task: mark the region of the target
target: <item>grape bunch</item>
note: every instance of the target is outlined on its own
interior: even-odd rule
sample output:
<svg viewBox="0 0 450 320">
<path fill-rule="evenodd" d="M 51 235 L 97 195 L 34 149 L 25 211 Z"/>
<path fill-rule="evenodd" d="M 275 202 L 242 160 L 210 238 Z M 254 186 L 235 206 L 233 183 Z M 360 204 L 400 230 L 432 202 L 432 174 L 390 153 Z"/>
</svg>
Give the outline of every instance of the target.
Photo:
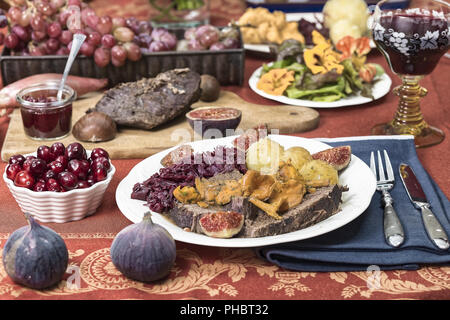
<svg viewBox="0 0 450 320">
<path fill-rule="evenodd" d="M 184 37 L 186 42 L 187 50 L 211 50 L 213 51 L 238 48 L 240 44 L 239 39 L 239 33 L 237 29 L 233 27 L 226 27 L 221 30 L 211 25 L 202 25 L 202 26 L 190 28 L 185 31 Z"/>
<path fill-rule="evenodd" d="M 165 29 L 153 30 L 149 21 L 140 21 L 132 17 L 126 19 L 122 17 L 98 16 L 93 9 L 80 0 L 10 0 L 11 6 L 7 12 L 0 12 L 0 27 L 9 27 L 7 36 L 0 34 L 0 45 L 3 44 L 11 51 L 11 55 L 29 55 L 33 56 L 54 55 L 69 55 L 74 33 L 84 33 L 87 37 L 80 49 L 79 54 L 93 58 L 98 67 L 104 67 L 111 64 L 118 67 L 124 65 L 127 60 L 136 61 L 142 58 L 142 53 L 160 51 L 175 50 L 177 38 Z"/>
</svg>

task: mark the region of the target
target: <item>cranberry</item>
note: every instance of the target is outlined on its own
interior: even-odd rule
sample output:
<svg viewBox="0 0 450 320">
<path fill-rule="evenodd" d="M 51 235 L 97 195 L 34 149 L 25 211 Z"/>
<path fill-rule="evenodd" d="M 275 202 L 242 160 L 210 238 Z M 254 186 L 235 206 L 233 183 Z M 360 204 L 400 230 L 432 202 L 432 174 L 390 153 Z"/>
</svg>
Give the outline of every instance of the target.
<svg viewBox="0 0 450 320">
<path fill-rule="evenodd" d="M 110 163 L 108 159 L 108 158 L 102 156 L 97 158 L 96 158 L 92 161 L 91 168 L 94 168 L 98 166 L 99 165 L 103 165 L 108 171 L 110 168 Z"/>
<path fill-rule="evenodd" d="M 104 157 L 108 159 L 109 159 L 109 155 L 107 151 L 101 148 L 94 148 L 91 152 L 90 158 L 93 160 L 99 157 Z"/>
<path fill-rule="evenodd" d="M 37 148 L 37 157 L 49 163 L 55 159 L 56 158 L 51 151 L 50 147 L 44 145 Z"/>
<path fill-rule="evenodd" d="M 68 158 L 64 155 L 60 155 L 56 157 L 55 161 L 61 162 L 61 165 L 62 163 L 64 169 L 67 168 L 68 162 L 69 162 Z"/>
<path fill-rule="evenodd" d="M 75 188 L 80 189 L 89 188 L 90 186 L 90 185 L 87 181 L 83 180 L 79 180 L 77 184 L 77 187 Z"/>
<path fill-rule="evenodd" d="M 38 180 L 40 181 L 37 181 L 33 187 L 33 191 L 40 192 L 46 191 L 47 190 L 46 185 L 46 181 L 42 179 Z"/>
<path fill-rule="evenodd" d="M 55 179 L 57 178 L 57 174 L 52 170 L 51 169 L 46 171 L 43 177 L 46 181 L 50 179 L 51 178 Z"/>
<path fill-rule="evenodd" d="M 86 160 L 83 160 L 74 159 L 69 161 L 68 166 L 68 171 L 74 173 L 72 174 L 76 175 L 78 179 L 85 180 L 87 177 L 88 172 L 89 168 L 89 164 Z M 87 168 L 84 162 L 84 161 L 88 163 Z"/>
<path fill-rule="evenodd" d="M 28 188 L 29 189 L 33 187 L 35 181 L 33 177 L 30 172 L 23 170 L 19 172 L 18 172 L 14 180 L 14 182 L 15 186 Z"/>
<path fill-rule="evenodd" d="M 56 174 L 58 174 L 64 171 L 65 168 L 61 162 L 54 160 L 56 161 L 52 161 L 49 165 L 50 169 Z"/>
<path fill-rule="evenodd" d="M 65 153 L 66 157 L 70 160 L 75 159 L 83 160 L 81 159 L 87 159 L 86 152 L 86 151 L 83 146 L 79 143 L 75 142 L 68 145 L 65 151 Z"/>
<path fill-rule="evenodd" d="M 10 157 L 9 162 L 9 164 L 13 164 L 17 163 L 21 166 L 22 166 L 24 161 L 25 161 L 25 157 L 23 155 L 17 154 L 19 155 L 14 155 Z"/>
<path fill-rule="evenodd" d="M 22 168 L 19 163 L 11 163 L 13 164 L 9 164 L 6 169 L 6 174 L 7 178 L 14 181 L 15 178 L 17 174 L 21 171 L 22 171 Z"/>
<path fill-rule="evenodd" d="M 62 192 L 63 189 L 56 179 L 51 178 L 47 180 L 46 184 L 46 188 L 48 191 L 61 192 Z"/>
<path fill-rule="evenodd" d="M 30 167 L 33 160 L 37 159 L 36 157 L 32 156 L 27 156 L 25 159 L 25 160 L 22 165 L 23 170 L 28 171 L 30 171 Z"/>
<path fill-rule="evenodd" d="M 94 185 L 96 182 L 93 175 L 92 174 L 88 176 L 86 180 L 86 181 L 89 185 L 90 186 Z"/>
<path fill-rule="evenodd" d="M 63 143 L 59 142 L 54 142 L 50 148 L 51 152 L 55 157 L 62 156 L 65 154 L 65 147 Z"/>
<path fill-rule="evenodd" d="M 107 169 L 101 165 L 97 165 L 92 171 L 92 174 L 95 182 L 97 182 L 105 180 L 107 177 Z"/>
<path fill-rule="evenodd" d="M 61 173 L 58 176 L 58 181 L 63 188 L 67 190 L 71 190 L 77 187 L 78 179 L 76 175 L 70 172 L 66 171 Z"/>
<path fill-rule="evenodd" d="M 30 166 L 30 170 L 29 170 L 35 177 L 40 176 L 46 171 L 47 165 L 45 161 L 41 159 L 34 159 L 33 161 L 32 159 Z"/>
</svg>

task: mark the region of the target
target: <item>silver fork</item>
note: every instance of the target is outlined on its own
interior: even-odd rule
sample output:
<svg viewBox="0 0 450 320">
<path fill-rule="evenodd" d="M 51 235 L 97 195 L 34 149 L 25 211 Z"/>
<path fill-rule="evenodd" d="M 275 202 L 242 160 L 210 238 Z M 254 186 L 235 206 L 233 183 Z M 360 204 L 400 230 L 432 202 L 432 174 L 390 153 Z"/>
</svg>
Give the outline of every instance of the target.
<svg viewBox="0 0 450 320">
<path fill-rule="evenodd" d="M 384 233 L 386 241 L 390 246 L 397 247 L 403 243 L 405 237 L 402 225 L 393 206 L 393 199 L 388 191 L 393 188 L 395 180 L 390 159 L 385 149 L 384 154 L 387 177 L 385 176 L 383 162 L 381 158 L 380 151 L 377 151 L 378 161 L 378 179 L 377 177 L 377 173 L 375 161 L 374 152 L 371 152 L 370 163 L 370 167 L 377 181 L 377 190 L 381 192 L 383 197 L 382 202 L 384 205 Z"/>
</svg>

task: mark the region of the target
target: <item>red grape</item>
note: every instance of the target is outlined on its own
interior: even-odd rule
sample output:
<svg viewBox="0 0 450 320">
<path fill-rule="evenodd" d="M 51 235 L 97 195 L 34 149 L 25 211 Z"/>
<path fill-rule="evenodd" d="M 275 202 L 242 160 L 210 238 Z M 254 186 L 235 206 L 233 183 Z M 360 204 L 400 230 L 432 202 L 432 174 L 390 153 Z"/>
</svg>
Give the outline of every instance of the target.
<svg viewBox="0 0 450 320">
<path fill-rule="evenodd" d="M 67 48 L 69 47 L 63 46 L 61 47 L 60 48 L 56 53 L 58 55 L 68 55 L 70 54 L 70 50 Z"/>
<path fill-rule="evenodd" d="M 87 23 L 86 24 L 91 28 L 95 30 L 97 26 L 99 23 L 99 17 L 96 15 L 88 15 L 86 19 Z"/>
<path fill-rule="evenodd" d="M 39 42 L 43 40 L 47 37 L 47 34 L 45 32 L 41 31 L 32 31 L 31 36 L 32 40 L 36 42 Z"/>
<path fill-rule="evenodd" d="M 19 42 L 19 38 L 15 34 L 11 33 L 7 35 L 4 42 L 5 46 L 10 49 L 14 49 L 18 46 Z"/>
<path fill-rule="evenodd" d="M 0 33 L 0 46 L 4 44 L 4 41 L 5 37 L 3 33 Z"/>
<path fill-rule="evenodd" d="M 70 15 L 71 14 L 69 10 L 61 10 L 61 11 L 59 15 L 58 20 L 62 26 L 66 26 L 67 25 L 67 21 Z"/>
<path fill-rule="evenodd" d="M 19 39 L 27 42 L 30 40 L 30 36 L 26 29 L 23 27 L 19 25 L 16 25 L 11 28 L 11 32 L 15 34 Z"/>
<path fill-rule="evenodd" d="M 59 40 L 52 38 L 51 38 L 46 41 L 46 47 L 48 52 L 54 53 L 59 49 L 60 45 L 60 44 Z"/>
<path fill-rule="evenodd" d="M 123 66 L 125 64 L 125 60 L 121 61 L 112 56 L 111 58 L 111 62 L 114 66 L 119 67 Z"/>
<path fill-rule="evenodd" d="M 209 50 L 214 51 L 218 51 L 226 49 L 225 45 L 221 42 L 217 42 L 217 43 L 212 44 L 209 49 Z"/>
<path fill-rule="evenodd" d="M 80 53 L 83 55 L 88 56 L 92 56 L 94 53 L 95 47 L 93 46 L 87 42 L 83 42 L 80 48 Z"/>
<path fill-rule="evenodd" d="M 127 56 L 127 52 L 123 47 L 119 45 L 115 45 L 111 50 L 111 57 L 116 60 L 124 62 L 126 60 Z"/>
<path fill-rule="evenodd" d="M 219 38 L 219 32 L 217 28 L 213 26 L 209 25 L 205 25 L 198 27 L 195 33 L 195 36 L 203 47 L 208 47 L 217 42 L 218 42 Z"/>
<path fill-rule="evenodd" d="M 87 7 L 88 8 L 83 8 L 81 11 L 81 20 L 85 25 L 89 25 L 88 23 L 88 19 L 86 19 L 90 16 L 96 16 L 96 15 L 95 11 L 91 8 Z"/>
<path fill-rule="evenodd" d="M 22 14 L 21 10 L 17 7 L 11 6 L 8 11 L 8 16 L 12 23 L 18 23 L 21 18 Z"/>
<path fill-rule="evenodd" d="M 111 59 L 110 54 L 110 50 L 100 47 L 101 48 L 97 48 L 94 53 L 94 60 L 96 64 L 100 67 L 104 67 L 108 65 L 109 64 Z"/>
<path fill-rule="evenodd" d="M 145 21 L 141 21 L 139 22 L 139 26 L 138 33 L 141 34 L 150 34 L 152 31 L 152 27 L 150 23 L 151 22 Z"/>
<path fill-rule="evenodd" d="M 49 4 L 49 3 L 43 0 L 35 0 L 34 3 L 34 5 L 38 12 L 39 12 L 47 16 L 51 16 L 54 12 L 54 11 Z"/>
<path fill-rule="evenodd" d="M 134 17 L 130 17 L 125 20 L 126 26 L 127 27 L 131 29 L 134 33 L 139 33 L 139 21 Z"/>
<path fill-rule="evenodd" d="M 96 26 L 97 31 L 98 31 L 102 34 L 107 34 L 111 32 L 112 30 L 113 22 L 112 24 L 112 19 L 108 16 L 102 16 Z"/>
<path fill-rule="evenodd" d="M 127 53 L 127 58 L 132 61 L 139 61 L 142 55 L 140 49 L 140 48 L 137 44 L 130 42 L 128 42 L 123 45 Z"/>
<path fill-rule="evenodd" d="M 96 47 L 100 44 L 101 40 L 102 37 L 100 33 L 93 31 L 95 32 L 90 33 L 87 37 L 87 42 L 93 46 Z"/>
<path fill-rule="evenodd" d="M 71 31 L 67 30 L 63 30 L 60 37 L 59 38 L 60 42 L 64 44 L 64 45 L 68 45 L 72 40 L 73 39 L 73 35 Z"/>
<path fill-rule="evenodd" d="M 40 31 L 45 31 L 45 21 L 43 17 L 41 15 L 37 14 L 33 16 L 30 21 L 30 24 L 33 30 Z"/>
<path fill-rule="evenodd" d="M 60 36 L 62 32 L 62 28 L 59 22 L 52 22 L 47 28 L 47 34 L 52 38 L 57 38 Z"/>
<path fill-rule="evenodd" d="M 109 34 L 106 34 L 102 36 L 101 43 L 104 47 L 108 48 L 112 48 L 116 43 L 116 42 L 113 35 Z"/>
</svg>

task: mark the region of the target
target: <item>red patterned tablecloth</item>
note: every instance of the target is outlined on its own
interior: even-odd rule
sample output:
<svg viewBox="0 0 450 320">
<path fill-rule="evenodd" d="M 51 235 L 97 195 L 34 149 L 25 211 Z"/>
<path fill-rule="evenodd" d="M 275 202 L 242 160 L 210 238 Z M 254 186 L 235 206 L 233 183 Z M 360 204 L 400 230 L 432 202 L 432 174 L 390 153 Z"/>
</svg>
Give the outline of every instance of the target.
<svg viewBox="0 0 450 320">
<path fill-rule="evenodd" d="M 145 284 L 129 280 L 120 274 L 112 264 L 108 251 L 116 233 L 131 223 L 120 213 L 116 205 L 114 192 L 118 184 L 141 159 L 128 160 L 113 160 L 117 172 L 105 196 L 104 202 L 95 215 L 80 221 L 63 224 L 46 224 L 62 235 L 70 252 L 69 270 L 64 279 L 57 287 L 42 291 L 31 290 L 13 283 L 6 274 L 2 264 L 0 264 L 0 299 L 251 299 L 273 300 L 300 299 L 450 299 L 450 266 L 424 266 L 418 271 L 381 271 L 378 288 L 369 288 L 368 281 L 373 273 L 359 272 L 338 272 L 322 273 L 289 271 L 270 264 L 258 258 L 252 249 L 231 249 L 192 245 L 177 242 L 177 261 L 169 277 L 161 282 Z M 442 59 L 434 73 L 423 80 L 421 84 L 429 90 L 429 94 L 423 101 L 423 110 L 425 117 L 430 123 L 437 124 L 444 130 L 447 136 L 446 140 L 438 146 L 418 150 L 419 157 L 428 172 L 449 197 L 450 191 L 448 160 L 450 156 L 448 102 L 450 98 L 449 81 L 450 59 Z M 373 124 L 385 121 L 391 118 L 396 108 L 396 98 L 391 94 L 368 105 L 325 110 L 319 110 L 321 121 L 317 129 L 300 135 L 306 137 L 343 137 L 369 134 L 369 129 Z M 3 181 L 0 185 L 0 251 L 11 232 L 26 223 L 22 214 Z M 147 18 L 150 13 L 147 0 L 95 0 L 91 4 L 98 12 Z M 239 16 L 246 6 L 239 0 L 212 0 L 212 22 L 219 25 Z M 246 100 L 262 104 L 274 104 L 250 91 L 247 81 L 252 72 L 265 61 L 249 56 L 246 58 L 245 81 L 243 87 L 226 87 Z M 4 116 L 0 121 L 0 144 L 2 144 L 8 127 L 8 119 Z M 379 53 L 373 52 L 368 59 L 381 64 L 387 69 L 387 65 Z M 400 81 L 389 72 L 396 86 Z M 6 164 L 0 163 L 0 173 L 4 170 Z"/>
</svg>

